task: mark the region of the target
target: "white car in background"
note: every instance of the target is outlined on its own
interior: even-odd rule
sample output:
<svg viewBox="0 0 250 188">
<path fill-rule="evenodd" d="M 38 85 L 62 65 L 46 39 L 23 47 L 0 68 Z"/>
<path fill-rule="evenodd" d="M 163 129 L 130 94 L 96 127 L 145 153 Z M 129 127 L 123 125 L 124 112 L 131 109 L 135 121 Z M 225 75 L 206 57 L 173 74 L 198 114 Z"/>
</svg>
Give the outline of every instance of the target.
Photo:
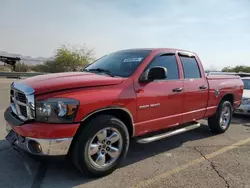
<svg viewBox="0 0 250 188">
<path fill-rule="evenodd" d="M 234 113 L 237 114 L 241 114 L 250 115 L 250 77 L 242 77 L 242 81 L 244 82 L 244 90 L 243 94 L 242 103 L 237 109 L 235 109 Z"/>
</svg>

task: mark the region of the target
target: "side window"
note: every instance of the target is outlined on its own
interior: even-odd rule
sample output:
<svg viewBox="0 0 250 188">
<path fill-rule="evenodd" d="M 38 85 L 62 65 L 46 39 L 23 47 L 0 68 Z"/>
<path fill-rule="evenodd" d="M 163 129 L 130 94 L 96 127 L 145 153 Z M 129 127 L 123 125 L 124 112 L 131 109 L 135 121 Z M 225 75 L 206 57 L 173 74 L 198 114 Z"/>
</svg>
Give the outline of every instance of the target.
<svg viewBox="0 0 250 188">
<path fill-rule="evenodd" d="M 177 63 L 175 55 L 165 55 L 158 57 L 151 63 L 150 64 L 148 67 L 149 68 L 156 66 L 161 66 L 166 68 L 167 70 L 167 78 L 165 79 L 170 80 L 174 80 L 179 79 L 179 75 Z"/>
<path fill-rule="evenodd" d="M 190 57 L 180 56 L 181 62 L 183 67 L 184 73 L 184 78 L 190 79 L 195 78 L 201 78 L 201 76 L 197 61 L 196 61 L 195 57 Z"/>
</svg>

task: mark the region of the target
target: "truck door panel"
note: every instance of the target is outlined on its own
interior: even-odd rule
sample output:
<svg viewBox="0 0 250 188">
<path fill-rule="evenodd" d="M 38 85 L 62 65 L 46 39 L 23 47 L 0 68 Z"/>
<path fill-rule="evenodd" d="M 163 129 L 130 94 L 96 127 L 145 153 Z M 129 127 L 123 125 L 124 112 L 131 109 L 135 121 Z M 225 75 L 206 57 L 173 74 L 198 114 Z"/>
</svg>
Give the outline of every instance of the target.
<svg viewBox="0 0 250 188">
<path fill-rule="evenodd" d="M 189 57 L 179 55 L 183 69 L 184 75 L 184 94 L 183 115 L 183 122 L 188 122 L 196 120 L 203 118 L 206 112 L 207 105 L 208 101 L 208 85 L 207 80 L 204 74 L 202 74 L 201 68 L 195 57 Z"/>
<path fill-rule="evenodd" d="M 179 71 L 178 62 L 176 61 L 176 57 L 173 53 L 172 55 L 163 55 L 159 57 L 152 61 L 146 69 L 148 69 L 154 66 L 162 66 L 166 67 L 168 71 L 168 75 L 167 79 L 163 80 L 156 80 L 152 82 L 147 83 L 143 83 L 135 82 L 135 89 L 137 96 L 137 121 L 136 128 L 137 130 L 146 132 L 148 131 L 157 130 L 168 127 L 173 126 L 181 122 L 182 118 L 181 112 L 182 112 L 183 99 L 184 99 L 182 90 L 184 86 L 183 85 L 183 80 L 179 80 Z"/>
</svg>

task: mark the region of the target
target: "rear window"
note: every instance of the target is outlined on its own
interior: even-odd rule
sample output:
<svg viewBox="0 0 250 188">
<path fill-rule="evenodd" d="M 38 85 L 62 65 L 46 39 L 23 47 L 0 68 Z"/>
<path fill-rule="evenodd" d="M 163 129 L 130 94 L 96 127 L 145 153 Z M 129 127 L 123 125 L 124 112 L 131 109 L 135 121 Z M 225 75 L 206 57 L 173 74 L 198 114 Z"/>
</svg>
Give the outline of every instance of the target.
<svg viewBox="0 0 250 188">
<path fill-rule="evenodd" d="M 242 79 L 244 84 L 244 89 L 249 90 L 250 90 L 250 79 Z"/>
<path fill-rule="evenodd" d="M 183 67 L 184 73 L 184 78 L 187 79 L 194 79 L 201 78 L 200 70 L 197 62 L 195 58 L 196 57 L 192 57 L 180 56 L 181 62 Z"/>
</svg>

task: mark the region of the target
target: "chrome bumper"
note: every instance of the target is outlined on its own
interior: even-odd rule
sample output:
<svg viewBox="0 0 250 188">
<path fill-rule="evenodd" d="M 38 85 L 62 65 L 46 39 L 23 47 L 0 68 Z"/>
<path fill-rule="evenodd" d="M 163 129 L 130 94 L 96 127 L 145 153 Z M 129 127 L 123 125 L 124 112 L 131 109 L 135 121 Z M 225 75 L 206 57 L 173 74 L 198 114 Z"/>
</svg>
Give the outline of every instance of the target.
<svg viewBox="0 0 250 188">
<path fill-rule="evenodd" d="M 250 105 L 241 105 L 241 106 L 234 110 L 235 115 L 236 114 L 249 115 L 250 115 Z"/>
<path fill-rule="evenodd" d="M 12 130 L 6 130 L 9 132 L 5 139 L 8 140 L 10 144 L 28 152 L 35 155 L 47 155 L 52 156 L 63 155 L 67 155 L 68 152 L 73 138 L 69 138 L 51 139 L 40 139 L 27 137 L 23 137 L 17 134 Z"/>
</svg>

